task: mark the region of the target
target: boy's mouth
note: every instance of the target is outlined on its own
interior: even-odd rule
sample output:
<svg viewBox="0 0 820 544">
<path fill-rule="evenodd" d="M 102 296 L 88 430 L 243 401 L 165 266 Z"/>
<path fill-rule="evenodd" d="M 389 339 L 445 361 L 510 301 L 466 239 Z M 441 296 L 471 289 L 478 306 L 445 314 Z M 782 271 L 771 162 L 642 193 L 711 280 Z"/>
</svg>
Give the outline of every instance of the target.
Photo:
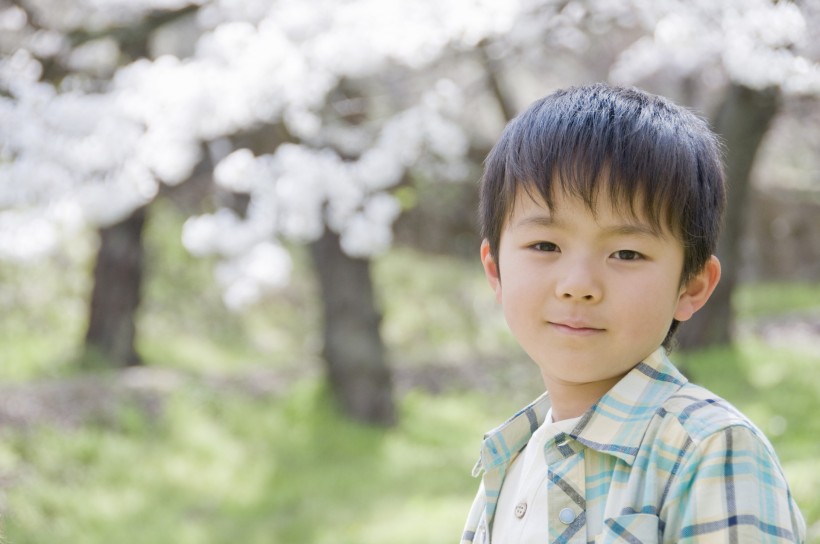
<svg viewBox="0 0 820 544">
<path fill-rule="evenodd" d="M 590 323 L 584 321 L 574 320 L 567 320 L 563 321 L 550 321 L 549 324 L 553 326 L 556 330 L 565 334 L 578 335 L 587 335 L 602 332 L 606 329 L 604 329 L 592 326 Z"/>
</svg>

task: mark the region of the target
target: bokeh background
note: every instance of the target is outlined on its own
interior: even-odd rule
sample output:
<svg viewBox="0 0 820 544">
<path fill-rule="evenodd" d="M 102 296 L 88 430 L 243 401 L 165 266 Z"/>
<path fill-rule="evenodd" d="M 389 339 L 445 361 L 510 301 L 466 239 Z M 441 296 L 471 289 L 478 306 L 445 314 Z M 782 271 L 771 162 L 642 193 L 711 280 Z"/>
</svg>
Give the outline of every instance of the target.
<svg viewBox="0 0 820 544">
<path fill-rule="evenodd" d="M 508 333 L 477 260 L 476 187 L 483 159 L 509 118 L 555 88 L 596 81 L 635 86 L 670 97 L 708 119 L 724 142 L 731 203 L 719 249 L 725 277 L 709 307 L 682 328 L 674 359 L 690 377 L 731 400 L 771 437 L 810 528 L 809 542 L 820 542 L 820 116 L 820 2 L 816 0 L 446 0 L 0 0 L 0 540 L 15 544 L 64 542 L 353 544 L 457 541 L 478 482 L 469 476 L 484 433 L 541 392 L 540 377 Z"/>
</svg>

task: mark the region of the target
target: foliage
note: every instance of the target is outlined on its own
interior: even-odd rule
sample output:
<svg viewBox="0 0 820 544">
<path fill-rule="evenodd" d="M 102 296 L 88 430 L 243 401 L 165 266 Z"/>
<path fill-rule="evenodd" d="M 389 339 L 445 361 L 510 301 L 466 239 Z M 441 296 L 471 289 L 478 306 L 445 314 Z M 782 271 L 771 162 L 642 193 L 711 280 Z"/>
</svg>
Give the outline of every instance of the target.
<svg viewBox="0 0 820 544">
<path fill-rule="evenodd" d="M 504 2 L 415 0 L 402 2 L 305 0 L 180 0 L 117 2 L 38 0 L 0 2 L 0 259 L 41 259 L 71 238 L 82 225 L 110 225 L 158 196 L 162 185 L 178 186 L 201 170 L 222 190 L 247 194 L 251 204 L 241 213 L 226 206 L 190 220 L 184 234 L 185 245 L 196 255 L 218 254 L 228 260 L 217 268 L 227 304 L 238 308 L 287 283 L 292 262 L 281 241 L 314 241 L 326 226 L 339 233 L 346 253 L 359 256 L 378 254 L 392 243 L 392 224 L 401 208 L 393 192 L 419 172 L 429 179 L 464 179 L 467 164 L 479 162 L 469 147 L 484 149 L 502 127 L 497 110 L 509 116 L 551 86 L 580 79 L 607 79 L 680 95 L 681 86 L 702 98 L 717 96 L 729 80 L 756 88 L 779 85 L 786 94 L 809 95 L 820 93 L 820 72 L 806 38 L 812 12 L 796 3 L 765 0 L 621 2 L 530 0 Z M 559 61 L 573 63 L 572 76 L 566 77 Z M 585 64 L 598 66 L 598 72 L 583 74 Z"/>
<path fill-rule="evenodd" d="M 0 322 L 0 380 L 23 380 L 62 373 L 67 370 L 85 326 L 86 295 L 90 287 L 90 256 L 94 248 L 87 236 L 78 236 L 73 243 L 62 247 L 46 259 L 35 264 L 7 262 L 0 268 L 0 304 L 4 317 Z"/>
<path fill-rule="evenodd" d="M 295 276 L 286 288 L 269 292 L 253 307 L 239 313 L 226 309 L 214 280 L 213 271 L 217 263 L 214 258 L 196 258 L 186 251 L 180 242 L 185 215 L 168 201 L 160 200 L 152 207 L 147 226 L 145 240 L 148 261 L 144 300 L 138 321 L 141 334 L 138 340 L 138 349 L 146 360 L 172 367 L 200 371 L 244 370 L 250 364 L 280 365 L 293 360 L 308 360 L 315 355 L 316 336 L 319 330 L 315 289 L 303 255 L 296 247 L 293 252 Z"/>
<path fill-rule="evenodd" d="M 0 458 L 4 475 L 14 475 L 15 483 L 9 491 L 3 533 L 9 542 L 30 543 L 61 541 L 95 543 L 118 541 L 137 543 L 260 542 L 304 542 L 351 543 L 383 542 L 387 535 L 398 542 L 451 540 L 469 504 L 473 483 L 468 475 L 475 449 L 470 441 L 491 421 L 479 414 L 479 397 L 474 393 L 434 399 L 415 393 L 405 399 L 401 427 L 385 433 L 343 420 L 326 401 L 323 389 L 302 383 L 281 399 L 256 399 L 188 387 L 174 396 L 162 421 L 153 422 L 134 412 L 123 412 L 116 427 L 91 427 L 68 431 L 44 429 L 4 437 Z"/>
<path fill-rule="evenodd" d="M 806 312 L 818 309 L 818 301 L 820 301 L 820 284 L 814 283 L 793 283 L 785 284 L 772 282 L 742 285 L 738 289 L 732 301 L 740 318 L 758 318 L 769 317 L 786 314 L 792 312 Z"/>
<path fill-rule="evenodd" d="M 514 10 L 475 3 L 414 2 L 397 11 L 392 5 L 366 0 L 344 3 L 313 0 L 310 5 L 284 0 L 265 6 L 251 2 L 172 2 L 160 8 L 147 0 L 126 11 L 94 3 L 72 9 L 42 0 L 0 6 L 0 22 L 13 31 L 0 44 L 0 89 L 0 126 L 27 126 L 27 131 L 0 131 L 0 221 L 16 232 L 43 231 L 36 244 L 21 244 L 16 236 L 0 237 L 0 258 L 36 258 L 60 244 L 60 231 L 72 231 L 77 224 L 108 225 L 157 197 L 160 184 L 177 185 L 190 178 L 199 164 L 222 190 L 250 195 L 250 206 L 240 212 L 227 206 L 191 220 L 182 239 L 196 255 L 218 254 L 228 259 L 216 270 L 229 305 L 236 307 L 258 300 L 262 291 L 288 283 L 290 260 L 280 240 L 315 241 L 327 226 L 340 234 L 342 247 L 351 255 L 366 256 L 384 250 L 392 240 L 390 228 L 400 208 L 390 191 L 412 166 L 434 171 L 436 164 L 458 161 L 468 147 L 462 128 L 450 118 L 461 102 L 458 86 L 437 76 L 434 65 L 452 49 L 468 49 L 480 40 L 508 28 Z M 197 46 L 158 45 L 163 31 Z M 35 37 L 46 28 L 52 48 L 45 52 Z M 259 129 L 263 144 L 238 144 Z"/>
<path fill-rule="evenodd" d="M 437 395 L 414 389 L 402 396 L 400 426 L 385 432 L 344 420 L 328 402 L 325 390 L 310 378 L 293 383 L 284 395 L 253 396 L 234 388 L 218 388 L 190 378 L 167 399 L 163 416 L 156 420 L 135 409 L 123 408 L 112 421 L 71 429 L 41 427 L 24 432 L 5 430 L 0 445 L 0 468 L 5 496 L 1 529 L 6 542 L 33 544 L 61 541 L 93 544 L 116 541 L 142 543 L 298 542 L 305 544 L 364 544 L 384 542 L 450 542 L 457 538 L 477 484 L 469 475 L 482 433 L 502 421 L 525 399 L 515 392 L 482 393 L 455 387 Z M 814 464 L 820 452 L 816 438 L 820 430 L 815 419 L 804 416 L 815 411 L 820 377 L 816 354 L 774 350 L 751 341 L 737 351 L 714 351 L 692 356 L 687 362 L 697 380 L 726 396 L 749 415 L 769 434 L 782 460 L 797 499 L 810 524 L 820 523 L 820 503 L 815 492 L 820 480 Z M 812 543 L 820 542 L 816 527 Z"/>
</svg>

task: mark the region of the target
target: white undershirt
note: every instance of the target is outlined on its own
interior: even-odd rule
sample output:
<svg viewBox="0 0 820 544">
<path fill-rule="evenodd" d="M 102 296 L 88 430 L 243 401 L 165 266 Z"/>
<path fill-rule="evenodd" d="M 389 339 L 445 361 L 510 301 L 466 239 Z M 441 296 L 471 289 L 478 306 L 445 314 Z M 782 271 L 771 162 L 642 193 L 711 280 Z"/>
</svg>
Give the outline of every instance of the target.
<svg viewBox="0 0 820 544">
<path fill-rule="evenodd" d="M 544 446 L 549 439 L 560 432 L 570 432 L 581 417 L 557 422 L 552 422 L 552 412 L 550 408 L 543 424 L 535 431 L 527 445 L 513 461 L 506 474 L 500 493 L 493 524 L 491 543 L 496 544 L 518 544 L 541 543 L 548 541 L 548 518 L 547 467 L 544 454 Z"/>
</svg>

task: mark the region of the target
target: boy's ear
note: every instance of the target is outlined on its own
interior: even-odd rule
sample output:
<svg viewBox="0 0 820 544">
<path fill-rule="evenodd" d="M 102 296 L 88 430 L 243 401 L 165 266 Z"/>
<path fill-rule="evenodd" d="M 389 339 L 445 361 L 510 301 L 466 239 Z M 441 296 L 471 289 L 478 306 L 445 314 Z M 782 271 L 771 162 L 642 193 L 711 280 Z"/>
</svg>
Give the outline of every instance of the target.
<svg viewBox="0 0 820 544">
<path fill-rule="evenodd" d="M 691 318 L 693 314 L 703 307 L 712 294 L 718 283 L 721 275 L 721 268 L 720 263 L 716 256 L 712 255 L 700 272 L 692 278 L 682 287 L 674 317 L 677 321 L 685 321 Z"/>
<path fill-rule="evenodd" d="M 491 287 L 495 292 L 497 301 L 501 302 L 501 284 L 498 266 L 491 252 L 489 241 L 485 238 L 481 244 L 480 251 L 481 259 L 485 274 Z"/>
</svg>

